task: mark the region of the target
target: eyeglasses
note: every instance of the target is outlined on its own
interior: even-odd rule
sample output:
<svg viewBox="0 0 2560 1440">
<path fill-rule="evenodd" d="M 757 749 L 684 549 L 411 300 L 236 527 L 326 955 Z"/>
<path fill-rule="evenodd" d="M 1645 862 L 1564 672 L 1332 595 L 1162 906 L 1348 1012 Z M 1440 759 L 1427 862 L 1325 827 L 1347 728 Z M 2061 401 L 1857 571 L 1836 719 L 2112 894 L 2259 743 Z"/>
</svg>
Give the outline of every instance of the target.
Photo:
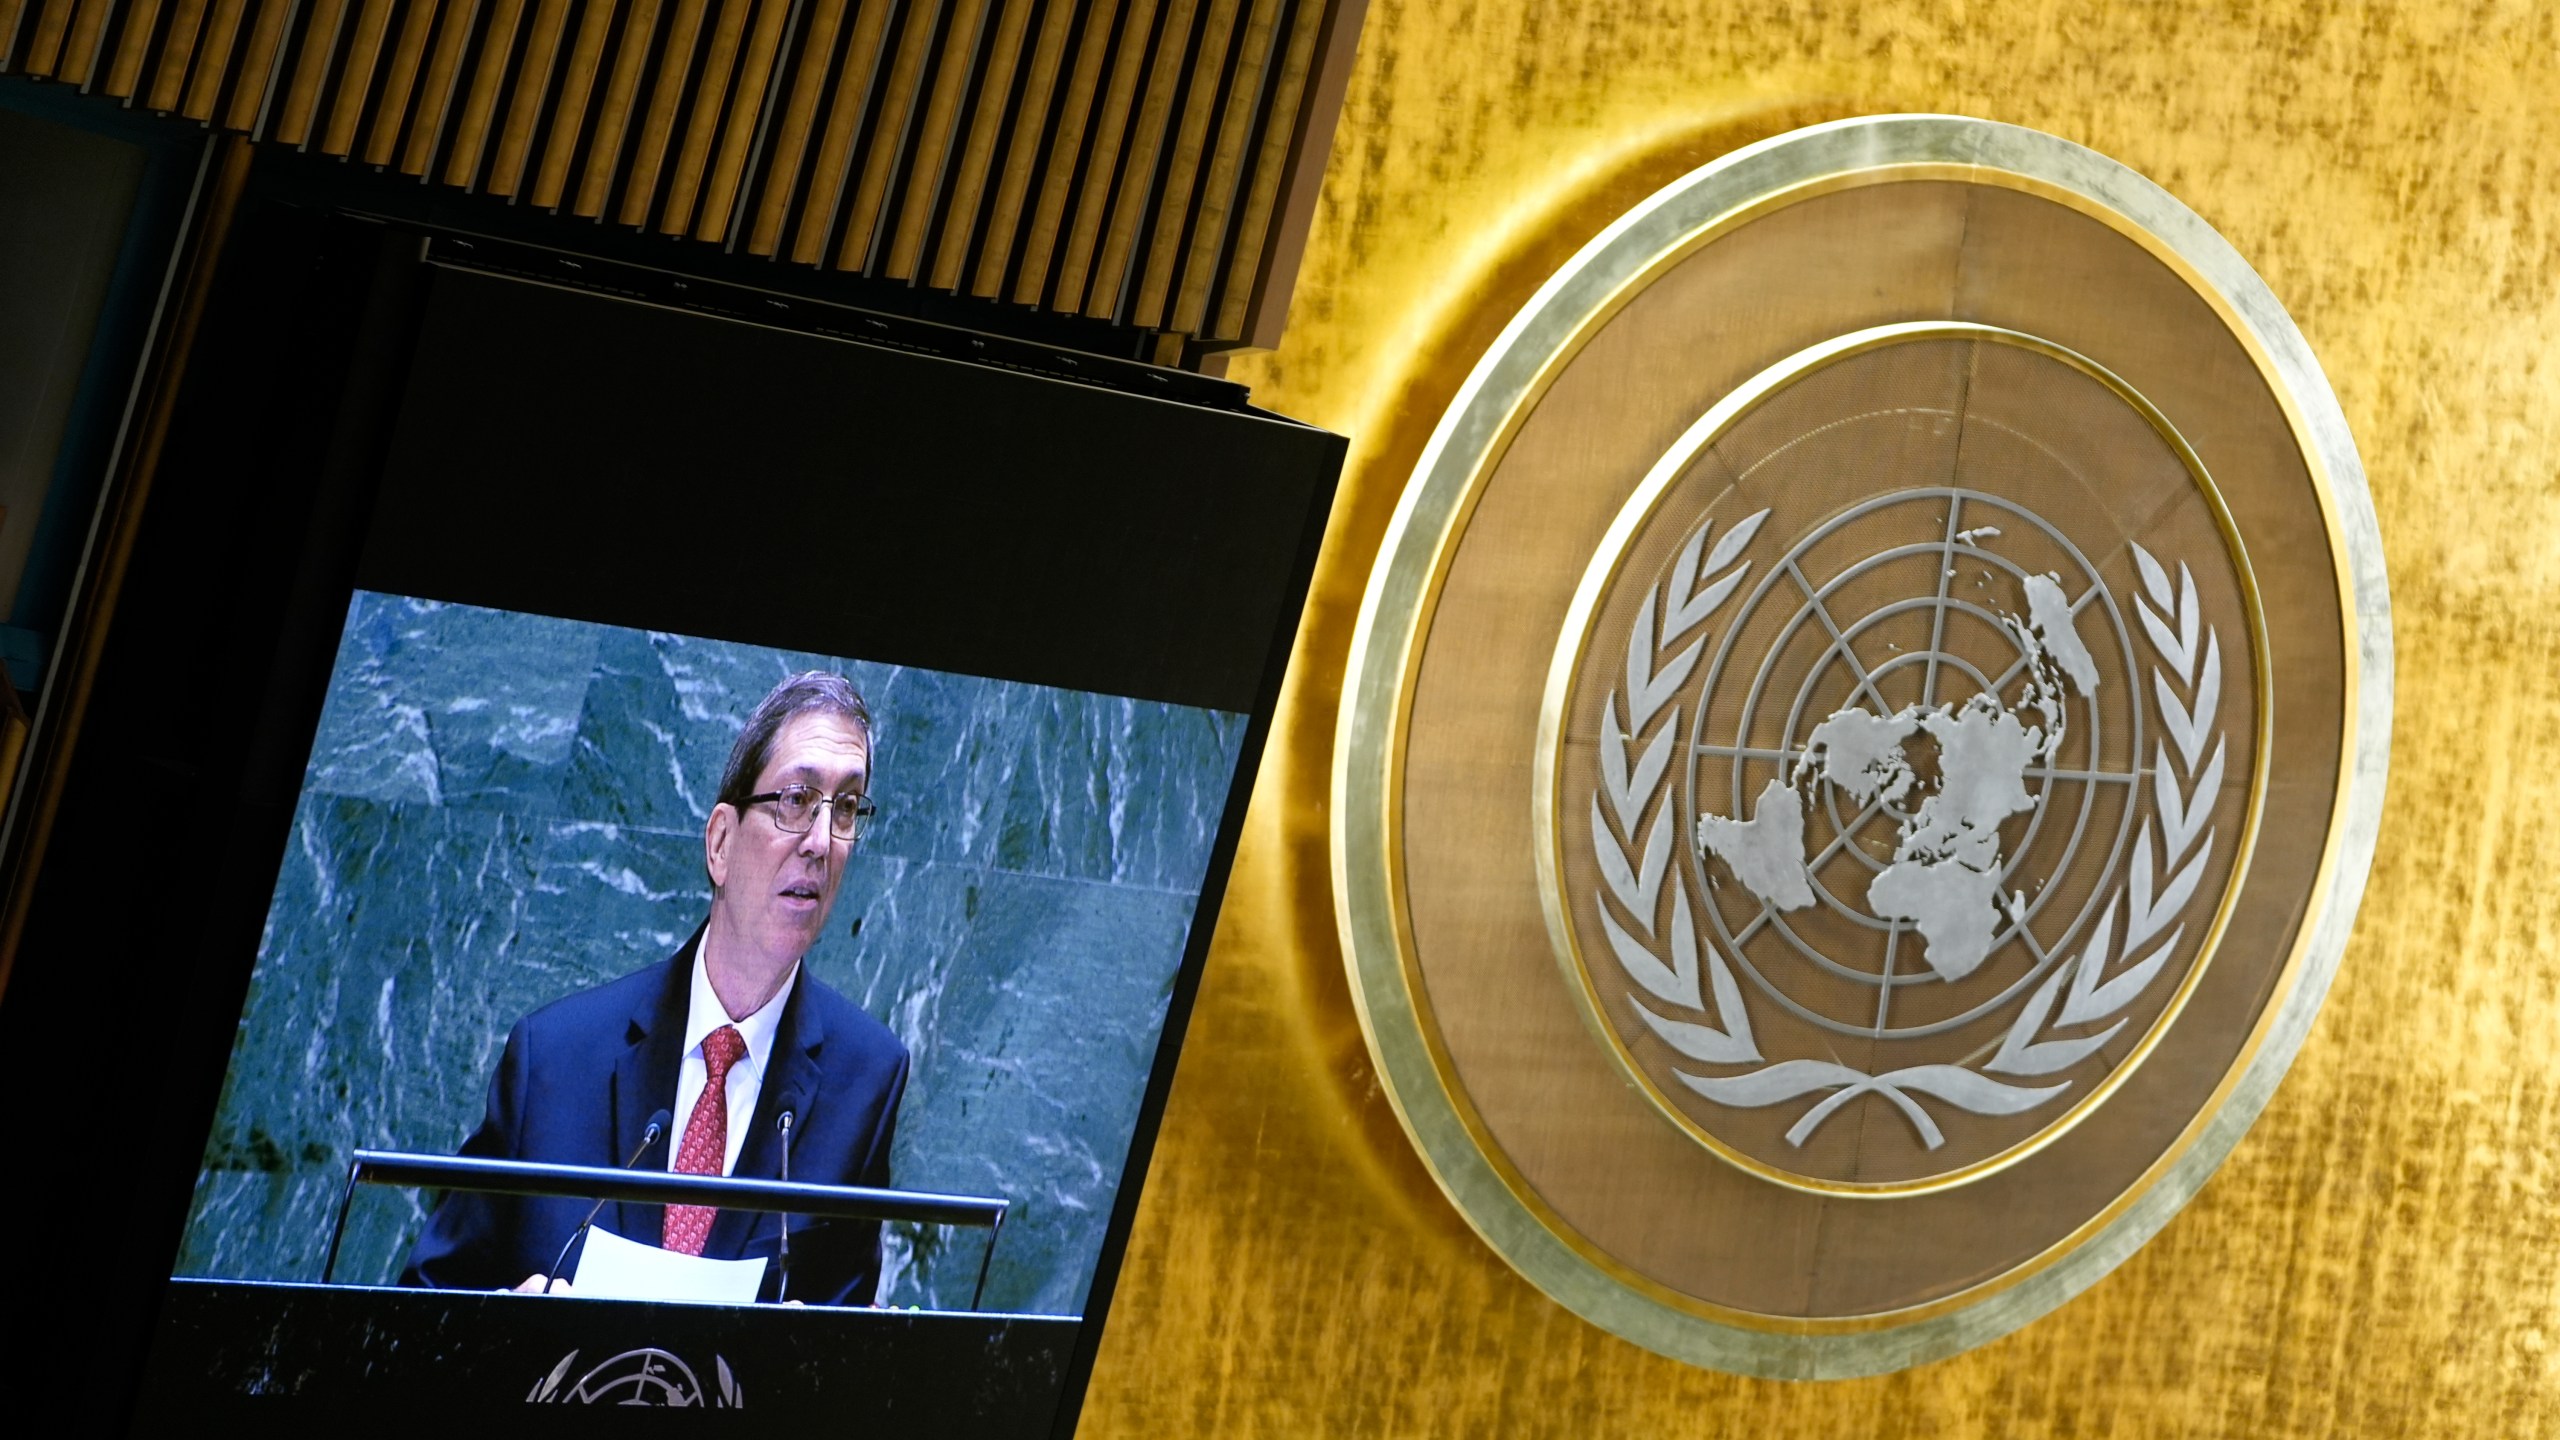
<svg viewBox="0 0 2560 1440">
<path fill-rule="evenodd" d="M 876 806 L 862 794 L 826 795 L 812 785 L 792 784 L 773 791 L 746 797 L 740 807 L 770 802 L 775 805 L 774 815 L 776 826 L 787 833 L 804 834 L 811 830 L 817 810 L 823 806 L 829 810 L 829 829 L 835 839 L 851 842 L 858 841 L 867 821 L 878 812 Z"/>
</svg>

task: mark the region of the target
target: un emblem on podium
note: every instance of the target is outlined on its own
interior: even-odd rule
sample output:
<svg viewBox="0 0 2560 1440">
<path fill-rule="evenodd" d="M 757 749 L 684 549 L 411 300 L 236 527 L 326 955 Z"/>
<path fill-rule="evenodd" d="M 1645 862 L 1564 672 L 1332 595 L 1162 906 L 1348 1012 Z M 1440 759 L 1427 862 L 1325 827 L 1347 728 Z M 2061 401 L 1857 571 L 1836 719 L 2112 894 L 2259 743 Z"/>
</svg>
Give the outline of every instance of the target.
<svg viewBox="0 0 2560 1440">
<path fill-rule="evenodd" d="M 2274 1095 L 2344 951 L 2378 823 L 2390 712 L 2389 609 L 2370 498 L 2336 403 L 2300 334 L 2230 245 L 2140 175 L 2053 137 L 1958 117 L 1900 116 L 1822 125 L 1743 150 L 1681 180 L 1608 228 L 1536 294 L 1462 386 L 1420 461 L 1371 574 L 1337 730 L 1333 839 L 1344 955 L 1383 1085 L 1441 1187 L 1494 1249 L 1554 1299 L 1621 1336 L 1699 1365 L 1793 1378 L 1876 1373 L 1954 1353 L 2031 1321 L 2082 1290 L 2170 1220 Z"/>
</svg>

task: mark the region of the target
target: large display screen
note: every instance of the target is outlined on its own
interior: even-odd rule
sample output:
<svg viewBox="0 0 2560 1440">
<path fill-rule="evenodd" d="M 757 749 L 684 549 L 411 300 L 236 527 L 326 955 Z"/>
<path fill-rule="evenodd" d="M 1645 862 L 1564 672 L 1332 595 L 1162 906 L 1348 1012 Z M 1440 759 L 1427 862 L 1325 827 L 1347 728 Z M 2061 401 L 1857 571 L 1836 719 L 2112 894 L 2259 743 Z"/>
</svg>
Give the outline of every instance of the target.
<svg viewBox="0 0 2560 1440">
<path fill-rule="evenodd" d="M 627 1014 L 664 1009 L 649 1108 L 675 1105 L 687 986 L 659 979 L 670 963 L 704 964 L 695 936 L 718 906 L 750 913 L 771 873 L 748 863 L 761 842 L 830 903 L 791 985 L 823 987 L 880 1027 L 830 1029 L 827 1064 L 809 1063 L 796 1177 L 1001 1198 L 1011 1205 L 977 1296 L 987 1231 L 900 1221 L 848 1247 L 803 1218 L 796 1279 L 806 1300 L 1070 1316 L 1082 1313 L 1243 741 L 1244 717 L 1230 712 L 363 591 L 350 604 L 176 1269 L 180 1275 L 267 1281 L 318 1281 L 354 1149 L 452 1151 L 493 1121 L 504 1158 L 615 1165 L 616 1080 L 650 1075 L 648 1043 L 625 1035 Z M 710 882 L 705 847 L 740 730 L 775 686 L 804 673 L 843 677 L 869 710 L 864 796 L 875 809 L 851 844 L 790 843 L 774 801 L 720 817 L 738 861 L 725 887 Z M 419 1263 L 432 1194 L 359 1191 L 332 1278 L 356 1284 L 518 1282 L 485 1271 L 520 1240 L 547 1255 L 570 1237 L 556 1207 L 471 1199 L 473 1230 L 475 1250 Z M 553 1027 L 598 1054 L 554 1058 L 523 1035 L 519 1063 L 549 1114 L 520 1122 L 491 1090 L 512 1030 L 551 1005 L 608 1013 L 609 1032 Z M 765 1215 L 714 1237 L 704 1256 L 773 1256 L 780 1222 Z M 598 1222 L 657 1246 L 659 1207 L 613 1205 Z M 748 1136 L 729 1173 L 775 1175 L 776 1148 Z M 776 1093 L 790 1055 L 767 1054 L 760 1089 Z M 681 1143 L 673 1133 L 641 1162 L 665 1169 Z"/>
<path fill-rule="evenodd" d="M 38 1211 L 75 1187 L 92 1247 L 18 1246 L 0 1265 L 14 1293 L 79 1296 L 83 1323 L 40 1341 L 43 1365 L 99 1404 L 98 1430 L 347 1424 L 558 1433 L 566 1405 L 747 1407 L 769 1424 L 1024 1436 L 1070 1432 L 1116 1279 L 1344 450 L 1340 438 L 1251 410 L 1217 382 L 934 339 L 738 292 L 696 307 L 685 286 L 329 212 L 282 182 L 244 201 L 195 341 L 0 1009 L 0 1061 L 12 1078 L 81 1075 L 81 1101 L 30 1113 L 17 1137 L 51 1179 Z M 474 1190 L 456 1177 L 349 1186 L 358 1151 L 590 1167 L 662 1188 L 657 1198 Z M 666 1186 L 779 1182 L 906 1199 L 879 1213 L 670 1203 Z M 181 816 L 157 862 L 134 852 L 142 815 Z"/>
</svg>

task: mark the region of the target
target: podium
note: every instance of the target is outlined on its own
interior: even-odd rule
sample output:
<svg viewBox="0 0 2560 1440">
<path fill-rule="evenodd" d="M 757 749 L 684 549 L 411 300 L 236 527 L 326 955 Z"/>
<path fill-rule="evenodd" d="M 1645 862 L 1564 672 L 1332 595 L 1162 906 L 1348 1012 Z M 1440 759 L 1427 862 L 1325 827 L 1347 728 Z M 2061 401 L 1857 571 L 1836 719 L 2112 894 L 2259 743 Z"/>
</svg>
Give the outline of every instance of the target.
<svg viewBox="0 0 2560 1440">
<path fill-rule="evenodd" d="M 737 1208 L 861 1220 L 903 1220 L 986 1228 L 990 1257 L 1009 1202 L 987 1197 L 362 1150 L 354 1152 L 320 1284 L 192 1279 L 171 1280 L 154 1335 L 135 1421 L 143 1433 L 205 1428 L 206 1420 L 286 1424 L 297 1431 L 325 1421 L 406 1432 L 467 1424 L 579 1429 L 573 1413 L 586 1407 L 754 1410 L 759 1421 L 806 1421 L 828 1433 L 891 1423 L 902 1433 L 1045 1434 L 1063 1392 L 1081 1322 L 1077 1318 L 979 1313 L 987 1266 L 983 1259 L 970 1311 L 699 1304 L 328 1284 L 349 1202 L 360 1184 Z"/>
<path fill-rule="evenodd" d="M 176 1279 L 165 1293 L 135 1418 L 135 1434 L 228 1433 L 225 1420 L 305 1434 L 324 1422 L 362 1427 L 362 1431 L 496 1433 L 576 1431 L 575 1414 L 645 1407 L 748 1411 L 759 1423 L 810 1424 L 806 1434 L 1045 1435 L 1064 1389 L 1080 1320 L 976 1313 L 632 1302 L 517 1294 Z"/>
<path fill-rule="evenodd" d="M 360 1185 L 712 1207 L 857 1220 L 906 1221 L 984 1228 L 989 1231 L 970 1308 L 977 1309 L 1009 1202 L 999 1198 L 797 1182 L 359 1149 L 353 1152 L 321 1276 L 324 1285 L 332 1278 L 348 1212 Z M 788 1266 L 787 1234 L 779 1263 Z"/>
</svg>

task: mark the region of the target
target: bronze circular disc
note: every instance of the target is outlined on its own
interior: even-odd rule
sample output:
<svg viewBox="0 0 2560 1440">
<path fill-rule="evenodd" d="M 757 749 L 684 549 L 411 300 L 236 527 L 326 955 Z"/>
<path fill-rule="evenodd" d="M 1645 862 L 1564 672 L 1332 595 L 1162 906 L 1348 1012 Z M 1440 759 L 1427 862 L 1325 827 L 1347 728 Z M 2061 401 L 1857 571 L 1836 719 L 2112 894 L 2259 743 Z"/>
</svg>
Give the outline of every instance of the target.
<svg viewBox="0 0 2560 1440">
<path fill-rule="evenodd" d="M 1552 1297 L 1621 1336 L 1690 1362 L 1762 1376 L 1874 1374 L 1950 1354 L 2021 1326 L 2091 1284 L 2163 1225 L 2244 1133 L 2298 1048 L 2344 948 L 2378 826 L 2391 703 L 2388 602 L 2370 498 L 2335 399 L 2297 330 L 2231 247 L 2156 185 L 2089 151 L 2040 133 L 1958 117 L 1888 116 L 1818 126 L 1739 151 L 1684 178 L 1614 224 L 1545 285 L 1472 373 L 1421 459 L 1372 576 L 1351 658 L 1332 795 L 1338 908 L 1355 996 L 1388 1093 L 1435 1177 L 1489 1244 Z"/>
</svg>

